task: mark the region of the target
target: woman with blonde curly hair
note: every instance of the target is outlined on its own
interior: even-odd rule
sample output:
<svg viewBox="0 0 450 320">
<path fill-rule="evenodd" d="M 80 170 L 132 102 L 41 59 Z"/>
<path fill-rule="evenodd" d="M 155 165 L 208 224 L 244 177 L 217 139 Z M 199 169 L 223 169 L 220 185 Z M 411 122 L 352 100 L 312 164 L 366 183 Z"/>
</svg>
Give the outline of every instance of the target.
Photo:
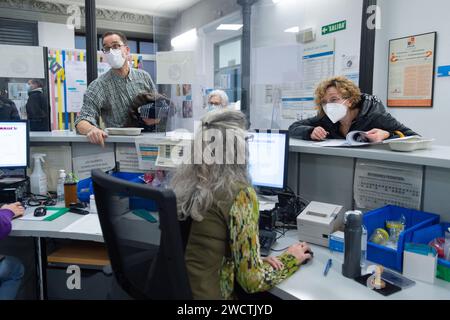
<svg viewBox="0 0 450 320">
<path fill-rule="evenodd" d="M 414 135 L 418 135 L 416 133 L 399 122 L 388 113 L 386 111 L 381 101 L 375 96 L 361 93 L 359 88 L 351 81 L 344 77 L 335 77 L 324 81 L 319 84 L 315 93 L 316 96 L 315 101 L 319 109 L 318 115 L 314 118 L 298 121 L 291 125 L 289 129 L 291 137 L 306 140 L 310 140 L 319 141 L 327 139 L 344 139 L 349 132 L 354 131 L 361 131 L 366 132 L 367 139 L 372 142 L 380 142 L 388 139 Z"/>
</svg>

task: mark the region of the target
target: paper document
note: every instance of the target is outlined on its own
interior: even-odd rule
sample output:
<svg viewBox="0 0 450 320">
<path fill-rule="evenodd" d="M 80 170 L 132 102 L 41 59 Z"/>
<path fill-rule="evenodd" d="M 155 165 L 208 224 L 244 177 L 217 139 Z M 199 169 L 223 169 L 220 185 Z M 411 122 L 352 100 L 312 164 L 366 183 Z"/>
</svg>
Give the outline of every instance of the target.
<svg viewBox="0 0 450 320">
<path fill-rule="evenodd" d="M 361 131 L 353 131 L 347 134 L 346 139 L 329 139 L 322 142 L 312 144 L 316 146 L 327 147 L 357 147 L 369 145 L 383 144 L 387 144 L 394 141 L 406 141 L 414 138 L 418 136 L 412 136 L 400 138 L 384 140 L 384 141 L 378 143 L 370 142 L 367 138 L 366 133 Z"/>
<path fill-rule="evenodd" d="M 102 232 L 99 219 L 97 214 L 89 214 L 85 216 L 71 224 L 67 227 L 64 229 L 60 231 L 62 232 L 72 233 L 93 234 L 98 235 L 102 235 Z"/>
</svg>

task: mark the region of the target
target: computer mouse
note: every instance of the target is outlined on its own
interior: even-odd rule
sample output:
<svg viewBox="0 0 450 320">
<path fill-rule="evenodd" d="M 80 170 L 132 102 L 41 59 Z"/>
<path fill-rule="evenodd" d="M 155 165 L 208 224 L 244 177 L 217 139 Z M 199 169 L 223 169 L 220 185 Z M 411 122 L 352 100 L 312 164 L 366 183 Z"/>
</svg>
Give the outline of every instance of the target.
<svg viewBox="0 0 450 320">
<path fill-rule="evenodd" d="M 310 254 L 311 256 L 311 258 L 309 259 L 305 259 L 302 263 L 301 265 L 304 265 L 308 263 L 314 256 L 314 255 L 313 251 L 307 250 L 309 251 L 304 252 Z"/>
<path fill-rule="evenodd" d="M 47 211 L 48 210 L 44 207 L 39 207 L 34 210 L 34 216 L 37 217 L 42 217 L 46 215 Z"/>
</svg>

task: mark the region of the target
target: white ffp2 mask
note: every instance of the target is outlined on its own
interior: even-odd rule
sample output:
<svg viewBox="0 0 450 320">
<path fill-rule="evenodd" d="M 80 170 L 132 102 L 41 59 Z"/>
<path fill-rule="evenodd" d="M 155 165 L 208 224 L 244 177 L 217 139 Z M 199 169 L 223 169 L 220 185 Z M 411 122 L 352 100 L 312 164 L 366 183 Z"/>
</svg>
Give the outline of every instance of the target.
<svg viewBox="0 0 450 320">
<path fill-rule="evenodd" d="M 336 123 L 341 120 L 347 115 L 347 111 L 348 109 L 344 104 L 334 103 L 327 103 L 323 108 L 324 112 L 333 123 Z"/>
<path fill-rule="evenodd" d="M 105 56 L 106 60 L 113 70 L 114 69 L 121 69 L 125 62 L 125 58 L 122 56 L 122 52 L 121 49 L 111 49 L 109 53 L 105 54 Z"/>
</svg>

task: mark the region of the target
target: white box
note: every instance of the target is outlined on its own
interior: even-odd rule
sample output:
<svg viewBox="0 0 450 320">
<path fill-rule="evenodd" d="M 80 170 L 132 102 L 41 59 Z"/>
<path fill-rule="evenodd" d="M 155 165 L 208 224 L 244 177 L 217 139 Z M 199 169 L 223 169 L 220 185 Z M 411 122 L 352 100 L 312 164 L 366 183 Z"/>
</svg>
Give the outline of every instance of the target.
<svg viewBox="0 0 450 320">
<path fill-rule="evenodd" d="M 417 280 L 422 281 L 433 284 L 435 280 L 436 276 L 437 264 L 437 255 L 434 256 L 430 255 L 423 255 L 407 251 L 404 251 L 403 272 L 403 276 L 411 278 Z"/>
</svg>

